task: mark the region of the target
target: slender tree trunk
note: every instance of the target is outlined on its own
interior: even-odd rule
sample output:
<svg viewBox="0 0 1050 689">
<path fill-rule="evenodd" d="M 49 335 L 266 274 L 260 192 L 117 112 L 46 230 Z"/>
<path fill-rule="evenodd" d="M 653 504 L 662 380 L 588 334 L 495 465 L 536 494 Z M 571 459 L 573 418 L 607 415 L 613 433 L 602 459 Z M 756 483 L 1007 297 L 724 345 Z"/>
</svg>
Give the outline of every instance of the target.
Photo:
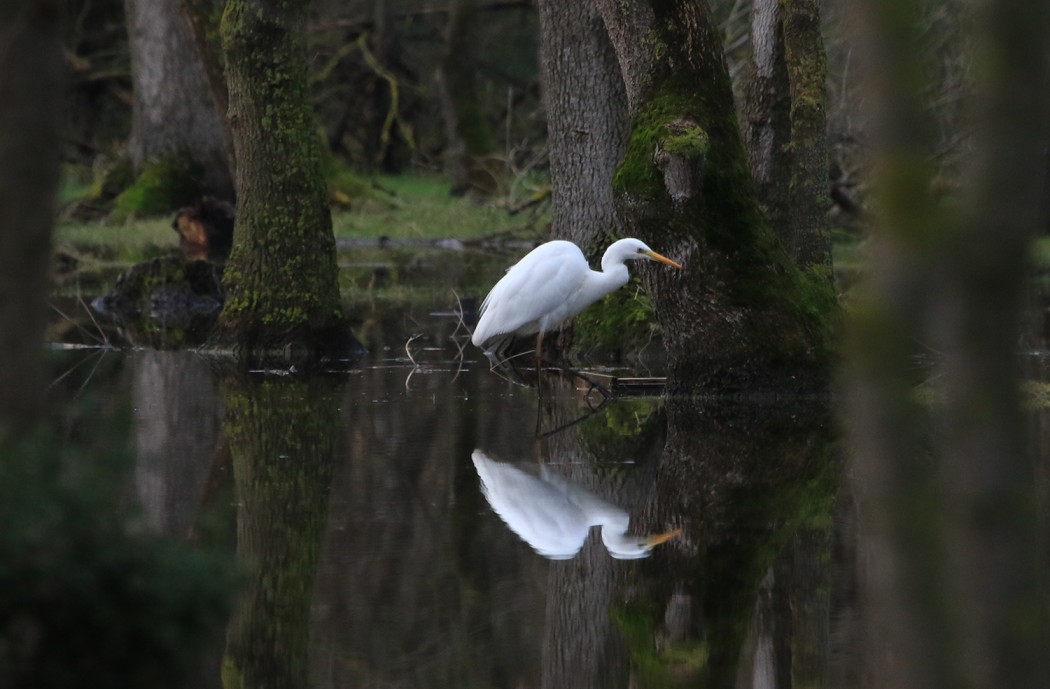
<svg viewBox="0 0 1050 689">
<path fill-rule="evenodd" d="M 230 94 L 230 117 L 236 154 L 238 210 L 234 243 L 224 277 L 228 297 L 211 341 L 216 347 L 231 346 L 249 358 L 334 356 L 346 357 L 355 343 L 341 311 L 334 241 L 322 167 L 321 142 L 317 134 L 307 92 L 307 64 L 303 31 L 308 4 L 307 0 L 229 0 L 224 17 L 222 29 Z"/>
<path fill-rule="evenodd" d="M 223 141 L 231 168 L 235 170 L 235 163 L 233 159 L 232 140 L 229 130 L 227 115 L 229 104 L 229 97 L 223 65 L 222 47 L 219 33 L 222 14 L 225 6 L 224 0 L 180 0 L 182 13 L 188 22 L 201 64 L 223 127 Z M 232 174 L 230 182 L 232 189 Z"/>
<path fill-rule="evenodd" d="M 178 0 L 125 0 L 132 65 L 133 102 L 132 129 L 128 145 L 128 152 L 136 172 L 142 172 L 150 163 L 171 158 L 183 158 L 202 169 L 201 190 L 228 199 L 234 194 L 227 152 L 227 136 L 223 118 L 203 63 L 195 47 L 193 34 Z"/>
<path fill-rule="evenodd" d="M 791 132 L 790 110 L 791 102 L 784 52 L 784 39 L 781 7 L 778 0 L 751 0 L 751 41 L 752 49 L 743 116 L 742 132 L 748 152 L 750 166 L 759 200 L 772 227 L 779 233 L 789 226 L 791 199 L 787 181 L 791 158 L 789 151 Z"/>
<path fill-rule="evenodd" d="M 629 130 L 626 95 L 614 52 L 597 9 L 589 3 L 569 3 L 556 0 L 542 0 L 538 2 L 544 94 L 547 117 L 551 183 L 553 188 L 552 237 L 576 242 L 592 260 L 598 258 L 610 241 L 624 236 L 624 229 L 618 219 L 612 191 L 612 176 L 623 155 Z"/>
<path fill-rule="evenodd" d="M 22 0 L 0 4 L 0 109 L 0 232 L 4 248 L 0 255 L 0 403 L 0 433 L 28 431 L 41 417 L 44 399 L 43 338 L 48 308 L 45 299 L 59 173 L 62 66 L 58 1 L 49 0 Z"/>
<path fill-rule="evenodd" d="M 445 52 L 436 78 L 441 97 L 446 127 L 447 148 L 446 155 L 446 172 L 450 179 L 453 195 L 465 194 L 472 189 L 485 192 L 494 191 L 494 180 L 486 179 L 488 171 L 479 159 L 492 153 L 494 146 L 478 92 L 477 79 L 478 62 L 475 47 L 478 29 L 477 7 L 476 0 L 449 0 L 449 16 L 445 39 Z"/>
<path fill-rule="evenodd" d="M 785 230 L 779 232 L 793 259 L 804 268 L 825 269 L 830 279 L 831 248 L 827 217 L 830 200 L 828 175 L 829 169 L 826 129 L 825 81 L 827 76 L 826 57 L 821 33 L 819 4 L 817 0 L 779 0 L 783 18 L 784 48 L 790 94 L 790 162 L 787 173 L 791 203 Z"/>
<path fill-rule="evenodd" d="M 1043 687 L 1047 678 L 1046 516 L 1037 514 L 1036 466 L 1027 450 L 1021 413 L 1017 355 L 1027 248 L 1040 226 L 1047 122 L 1047 69 L 1045 45 L 1050 9 L 1044 0 L 1012 0 L 977 3 L 973 25 L 983 31 L 986 51 L 975 58 L 980 80 L 969 193 L 950 207 L 936 198 L 931 187 L 936 133 L 926 100 L 931 77 L 915 66 L 927 64 L 918 3 L 866 1 L 861 6 L 870 52 L 864 57 L 879 125 L 877 194 L 880 222 L 872 276 L 851 323 L 849 416 L 857 468 L 854 474 L 861 503 L 862 544 L 875 555 L 861 577 L 866 598 L 865 651 L 868 674 L 878 686 L 911 687 L 948 686 Z M 936 405 L 918 406 L 913 387 L 927 375 L 940 392 Z M 938 354 L 937 371 L 915 370 L 919 350 Z"/>
<path fill-rule="evenodd" d="M 760 209 L 737 122 L 733 97 L 719 33 L 705 4 L 676 0 L 666 3 L 599 1 L 599 5 L 622 68 L 633 126 L 625 157 L 613 181 L 622 218 L 631 228 L 661 239 L 658 246 L 687 266 L 682 272 L 648 266 L 644 276 L 661 322 L 670 361 L 669 388 L 800 390 L 823 388 L 828 381 L 830 322 L 837 307 L 825 267 L 818 276 L 800 270 L 776 240 Z"/>
</svg>

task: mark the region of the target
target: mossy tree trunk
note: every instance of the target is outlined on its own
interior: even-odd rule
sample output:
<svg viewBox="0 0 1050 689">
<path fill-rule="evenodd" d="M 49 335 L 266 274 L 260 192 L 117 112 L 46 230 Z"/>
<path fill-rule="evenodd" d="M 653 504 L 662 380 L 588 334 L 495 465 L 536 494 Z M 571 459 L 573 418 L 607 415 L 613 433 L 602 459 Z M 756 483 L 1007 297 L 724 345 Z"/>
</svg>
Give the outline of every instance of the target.
<svg viewBox="0 0 1050 689">
<path fill-rule="evenodd" d="M 21 0 L 0 4 L 0 114 L 0 233 L 4 247 L 0 258 L 0 436 L 8 432 L 22 433 L 40 420 L 44 399 L 43 339 L 48 309 L 45 302 L 59 173 L 62 107 L 62 66 L 58 3 L 47 0 Z"/>
<path fill-rule="evenodd" d="M 805 268 L 831 267 L 831 247 L 827 216 L 830 202 L 825 85 L 827 74 L 826 55 L 822 38 L 819 4 L 816 0 L 779 0 L 783 24 L 785 58 L 790 96 L 790 161 L 786 171 L 790 202 L 786 225 L 776 230 L 795 261 Z"/>
<path fill-rule="evenodd" d="M 346 357 L 356 343 L 342 313 L 337 278 L 335 245 L 323 176 L 321 142 L 316 131 L 307 90 L 307 63 L 304 32 L 308 0 L 229 0 L 223 19 L 222 33 L 230 98 L 230 121 L 238 166 L 236 176 L 238 207 L 232 251 L 223 277 L 228 296 L 210 344 L 217 348 L 231 348 L 246 359 L 282 358 L 289 351 L 294 358 Z"/>
<path fill-rule="evenodd" d="M 670 364 L 668 387 L 672 390 L 696 389 L 797 391 L 824 387 L 828 379 L 830 326 L 836 306 L 826 264 L 802 271 L 781 246 L 767 222 L 758 201 L 741 138 L 720 35 L 706 4 L 675 0 L 663 3 L 600 1 L 599 6 L 622 69 L 632 124 L 626 155 L 614 178 L 614 191 L 625 224 L 658 244 L 663 251 L 686 265 L 682 272 L 646 266 L 645 278 L 663 328 Z"/>
<path fill-rule="evenodd" d="M 128 153 L 136 175 L 147 175 L 140 183 L 152 187 L 170 185 L 171 189 L 151 189 L 148 205 L 138 208 L 136 198 L 127 197 L 118 205 L 133 212 L 150 213 L 165 212 L 186 204 L 205 193 L 229 200 L 233 199 L 233 182 L 228 154 L 229 146 L 223 115 L 213 93 L 204 64 L 195 46 L 192 32 L 178 0 L 125 0 L 133 85 L 132 129 L 128 144 Z M 157 172 L 150 169 L 161 165 L 162 179 L 156 181 Z"/>
<path fill-rule="evenodd" d="M 878 215 L 871 277 L 856 301 L 848 339 L 849 424 L 852 438 L 862 543 L 879 561 L 863 572 L 865 678 L 878 676 L 880 687 L 985 686 L 1035 687 L 1045 685 L 1048 638 L 1046 564 L 1045 468 L 1030 455 L 1021 408 L 1018 356 L 1028 248 L 1042 224 L 1048 103 L 1045 39 L 1050 21 L 1050 5 L 1044 0 L 1011 0 L 974 3 L 973 23 L 985 50 L 973 57 L 979 97 L 970 102 L 975 127 L 967 195 L 948 204 L 934 192 L 937 126 L 928 103 L 933 78 L 921 2 L 869 0 L 859 3 L 868 51 L 862 58 L 878 127 L 875 193 Z M 919 404 L 914 388 L 928 382 L 937 392 L 934 404 Z M 915 366 L 933 352 L 937 361 L 930 367 Z"/>
<path fill-rule="evenodd" d="M 596 8 L 590 3 L 569 3 L 558 0 L 541 0 L 538 4 L 544 101 L 547 113 L 549 154 L 553 204 L 552 238 L 567 239 L 579 245 L 592 260 L 598 259 L 608 243 L 623 236 L 612 193 L 612 176 L 623 155 L 629 130 L 626 96 L 613 49 Z"/>
</svg>

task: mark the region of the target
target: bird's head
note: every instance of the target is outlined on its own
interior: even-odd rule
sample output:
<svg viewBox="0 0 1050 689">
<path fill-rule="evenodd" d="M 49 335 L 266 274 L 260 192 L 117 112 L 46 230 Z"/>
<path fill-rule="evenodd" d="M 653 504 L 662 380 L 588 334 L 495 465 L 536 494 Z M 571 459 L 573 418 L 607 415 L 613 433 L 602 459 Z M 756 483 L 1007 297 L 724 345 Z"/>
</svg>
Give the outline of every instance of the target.
<svg viewBox="0 0 1050 689">
<path fill-rule="evenodd" d="M 617 538 L 611 534 L 607 535 L 603 529 L 602 538 L 613 559 L 639 559 L 648 557 L 653 548 L 667 541 L 681 533 L 681 529 L 676 529 L 660 534 L 633 536 L 621 536 Z"/>
<path fill-rule="evenodd" d="M 623 262 L 627 260 L 644 259 L 657 261 L 678 269 L 682 269 L 682 265 L 675 261 L 654 251 L 646 244 L 640 240 L 632 238 L 626 238 L 613 243 L 606 252 L 602 262 L 604 266 L 607 260 L 614 260 L 618 262 Z"/>
</svg>

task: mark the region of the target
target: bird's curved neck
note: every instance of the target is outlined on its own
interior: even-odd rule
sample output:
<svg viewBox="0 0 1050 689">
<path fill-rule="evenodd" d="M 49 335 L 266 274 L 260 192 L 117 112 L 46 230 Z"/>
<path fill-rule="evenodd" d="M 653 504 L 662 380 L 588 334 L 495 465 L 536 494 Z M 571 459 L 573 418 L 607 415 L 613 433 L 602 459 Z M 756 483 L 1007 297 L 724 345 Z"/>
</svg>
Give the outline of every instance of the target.
<svg viewBox="0 0 1050 689">
<path fill-rule="evenodd" d="M 592 271 L 599 275 L 601 280 L 609 285 L 610 290 L 619 288 L 626 284 L 629 278 L 629 272 L 625 262 L 620 257 L 612 256 L 608 250 L 603 256 L 601 263 L 601 271 Z"/>
</svg>

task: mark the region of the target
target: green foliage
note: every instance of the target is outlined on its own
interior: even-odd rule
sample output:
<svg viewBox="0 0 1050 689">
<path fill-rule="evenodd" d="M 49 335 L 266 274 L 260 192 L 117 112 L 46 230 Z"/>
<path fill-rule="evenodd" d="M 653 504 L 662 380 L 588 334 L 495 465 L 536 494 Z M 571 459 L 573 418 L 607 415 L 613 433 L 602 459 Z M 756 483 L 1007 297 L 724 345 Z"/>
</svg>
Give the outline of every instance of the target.
<svg viewBox="0 0 1050 689">
<path fill-rule="evenodd" d="M 199 659 L 200 653 L 218 638 L 231 610 L 236 577 L 230 558 L 188 547 L 145 531 L 122 509 L 117 489 L 126 473 L 127 459 L 113 452 L 78 452 L 39 436 L 15 445 L 5 444 L 0 469 L 0 629 L 0 685 L 35 687 L 176 687 Z"/>
<path fill-rule="evenodd" d="M 648 295 L 641 288 L 635 277 L 625 288 L 613 292 L 586 309 L 574 319 L 575 348 L 584 352 L 597 350 L 607 352 L 637 351 L 653 339 L 654 330 L 658 327 L 654 318 L 653 307 Z"/>
</svg>

